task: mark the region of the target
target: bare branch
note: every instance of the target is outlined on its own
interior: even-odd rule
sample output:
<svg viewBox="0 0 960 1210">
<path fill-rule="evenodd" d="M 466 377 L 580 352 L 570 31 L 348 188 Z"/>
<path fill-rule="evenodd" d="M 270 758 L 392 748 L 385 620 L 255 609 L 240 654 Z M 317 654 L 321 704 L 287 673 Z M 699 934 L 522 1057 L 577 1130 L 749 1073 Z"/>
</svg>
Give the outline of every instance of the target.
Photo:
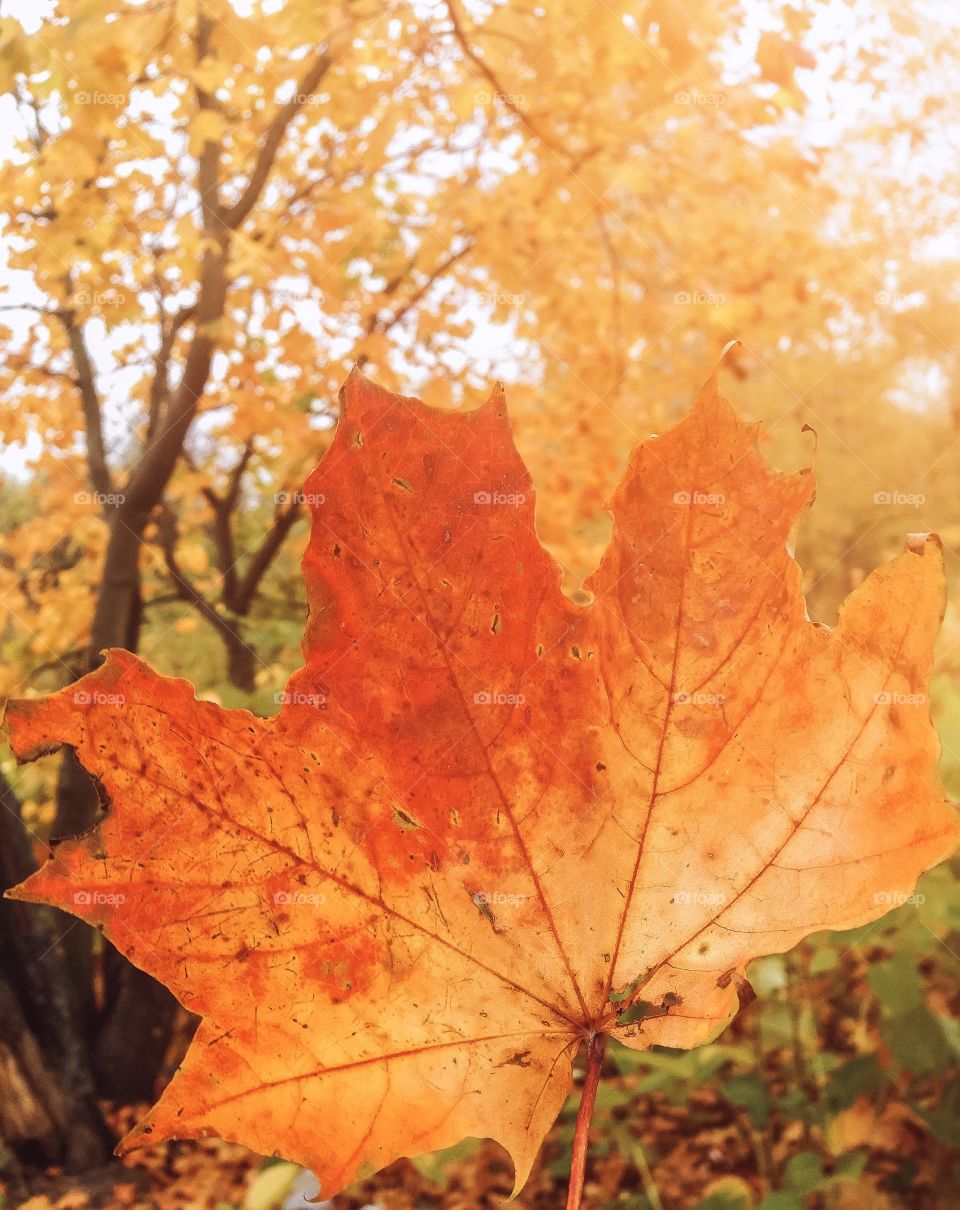
<svg viewBox="0 0 960 1210">
<path fill-rule="evenodd" d="M 367 335 L 386 332 L 399 324 L 409 312 L 420 303 L 438 279 L 442 277 L 450 268 L 473 248 L 474 242 L 471 237 L 458 251 L 451 253 L 440 262 L 408 299 L 389 316 L 383 316 L 379 313 L 374 313 L 367 322 Z M 396 292 L 403 279 L 402 276 L 391 280 L 382 292 L 388 296 Z"/>
<path fill-rule="evenodd" d="M 451 21 L 455 37 L 463 52 L 490 84 L 499 101 L 518 118 L 521 122 L 544 146 L 567 159 L 573 158 L 569 152 L 541 129 L 528 113 L 515 102 L 512 94 L 503 87 L 497 76 L 484 58 L 473 49 L 466 35 L 457 6 L 457 0 L 446 0 L 446 9 Z"/>
<path fill-rule="evenodd" d="M 104 495 L 112 494 L 112 478 L 106 456 L 102 426 L 102 408 L 96 385 L 93 365 L 82 324 L 78 320 L 75 310 L 69 306 L 59 310 L 56 314 L 62 323 L 66 334 L 75 370 L 75 381 L 80 394 L 82 410 L 84 419 L 88 469 L 91 483 L 95 491 Z M 69 295 L 73 285 L 67 273 L 65 284 Z"/>
<path fill-rule="evenodd" d="M 249 437 L 245 443 L 243 453 L 235 466 L 230 478 L 227 492 L 223 502 L 229 509 L 233 510 L 237 503 L 243 476 L 254 452 L 253 439 Z"/>
<path fill-rule="evenodd" d="M 611 299 L 611 336 L 615 361 L 614 380 L 610 393 L 611 396 L 617 391 L 626 373 L 627 367 L 625 351 L 622 317 L 623 301 L 623 271 L 622 262 L 613 240 L 605 215 L 598 211 L 597 226 L 608 257 L 613 287 Z"/>
<path fill-rule="evenodd" d="M 246 572 L 239 580 L 236 590 L 235 602 L 233 607 L 235 612 L 242 615 L 249 611 L 261 581 L 274 560 L 287 536 L 300 514 L 300 500 L 295 496 L 285 508 L 278 510 L 271 526 L 261 543 L 254 552 Z"/>
<path fill-rule="evenodd" d="M 31 144 L 37 154 L 41 154 L 50 136 L 50 132 L 45 128 L 41 119 L 39 99 L 26 93 L 21 83 L 17 82 L 12 90 L 17 108 L 23 118 Z M 28 109 L 33 113 L 34 123 L 32 130 L 23 113 L 24 109 Z"/>
<path fill-rule="evenodd" d="M 55 370 L 51 366 L 30 362 L 26 362 L 16 367 L 23 373 L 34 373 L 40 376 L 56 381 L 66 382 L 75 387 L 78 383 L 76 374 L 63 370 Z M 14 364 L 14 359 L 9 357 L 8 362 Z"/>
<path fill-rule="evenodd" d="M 195 306 L 188 309 L 196 323 L 196 330 L 187 355 L 182 378 L 161 430 L 159 411 L 167 393 L 167 380 L 164 363 L 153 384 L 151 404 L 151 428 L 146 445 L 128 480 L 123 509 L 138 530 L 163 493 L 183 448 L 184 441 L 207 383 L 216 343 L 214 327 L 224 314 L 228 285 L 226 269 L 229 233 L 222 222 L 222 209 L 218 192 L 218 170 L 221 147 L 219 142 L 207 140 L 199 157 L 197 183 L 203 224 L 204 248 L 201 262 L 199 292 Z M 197 62 L 201 62 L 208 50 L 213 23 L 208 16 L 198 18 L 195 51 Z M 202 89 L 197 88 L 199 113 L 217 110 L 216 101 Z M 171 344 L 178 328 L 176 322 L 168 331 Z"/>
<path fill-rule="evenodd" d="M 279 109 L 268 127 L 248 182 L 237 202 L 223 213 L 222 220 L 227 229 L 233 230 L 240 226 L 260 197 L 282 141 L 290 124 L 303 107 L 307 99 L 320 83 L 332 64 L 332 58 L 325 48 L 316 56 L 306 74 L 302 77 L 289 101 Z"/>
<path fill-rule="evenodd" d="M 198 190 L 204 229 L 209 230 L 222 221 L 222 208 L 219 196 L 219 164 L 222 147 L 220 140 L 205 139 L 198 161 Z M 196 62 L 201 62 L 208 52 L 210 39 L 215 24 L 210 17 L 201 14 L 198 18 L 195 45 Z M 219 113 L 222 108 L 213 95 L 197 85 L 196 92 L 199 113 Z"/>
<path fill-rule="evenodd" d="M 253 553 L 245 573 L 241 576 L 237 570 L 236 546 L 233 531 L 233 520 L 239 500 L 242 478 L 254 453 L 253 443 L 251 438 L 245 444 L 243 453 L 231 472 L 226 491 L 222 496 L 209 487 L 202 490 L 214 513 L 212 534 L 217 552 L 217 562 L 223 581 L 222 595 L 224 603 L 236 615 L 245 615 L 249 612 L 261 581 L 271 565 L 299 514 L 299 499 L 295 496 L 286 507 L 278 508 L 270 527 Z"/>
<path fill-rule="evenodd" d="M 148 447 L 158 430 L 162 419 L 162 410 L 169 397 L 169 370 L 170 360 L 179 331 L 195 316 L 196 307 L 192 305 L 183 308 L 175 314 L 168 325 L 161 317 L 161 335 L 160 344 L 154 360 L 154 374 L 151 381 L 148 399 L 148 425 L 146 442 Z"/>
<path fill-rule="evenodd" d="M 189 603 L 222 636 L 230 641 L 242 643 L 242 638 L 226 617 L 213 607 L 193 584 L 180 566 L 176 556 L 176 546 L 178 539 L 178 527 L 174 511 L 165 504 L 158 519 L 157 533 L 166 568 L 174 587 L 175 599 Z"/>
<path fill-rule="evenodd" d="M 212 535 L 217 553 L 217 563 L 223 579 L 223 595 L 225 603 L 236 612 L 240 612 L 234 604 L 237 588 L 236 558 L 232 526 L 232 517 L 238 502 L 242 478 L 253 453 L 252 440 L 247 440 L 241 456 L 231 473 L 226 494 L 221 496 L 208 486 L 202 491 L 213 511 Z"/>
</svg>

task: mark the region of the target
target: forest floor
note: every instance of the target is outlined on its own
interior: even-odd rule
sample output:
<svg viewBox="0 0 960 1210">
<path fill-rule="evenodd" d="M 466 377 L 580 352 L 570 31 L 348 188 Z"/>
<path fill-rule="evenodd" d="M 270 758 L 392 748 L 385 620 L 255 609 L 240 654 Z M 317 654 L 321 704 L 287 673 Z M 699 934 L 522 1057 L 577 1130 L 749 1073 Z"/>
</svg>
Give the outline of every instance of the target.
<svg viewBox="0 0 960 1210">
<path fill-rule="evenodd" d="M 20 1168 L 0 1175 L 0 1206 L 5 1210 L 270 1210 L 277 1205 L 298 1210 L 311 1204 L 341 1210 L 492 1210 L 510 1196 L 513 1168 L 499 1146 L 485 1141 L 444 1166 L 441 1186 L 405 1159 L 329 1202 L 311 1203 L 295 1195 L 273 1201 L 262 1158 L 240 1146 L 212 1139 L 163 1143 L 79 1176 L 51 1168 L 31 1171 Z M 768 1191 L 749 1118 L 708 1087 L 697 1091 L 688 1105 L 680 1107 L 655 1094 L 635 1098 L 614 1111 L 640 1145 L 628 1159 L 619 1146 L 606 1148 L 600 1136 L 588 1171 L 583 1210 L 622 1206 L 631 1210 L 739 1209 L 758 1205 Z M 829 1210 L 957 1210 L 960 1192 L 938 1185 L 935 1165 L 923 1153 L 924 1132 L 912 1126 L 909 1111 L 891 1105 L 881 1122 L 873 1118 L 861 1144 L 867 1160 L 860 1178 L 796 1204 Z M 539 1164 L 514 1205 L 525 1210 L 556 1210 L 564 1204 L 567 1156 L 562 1133 L 548 1140 Z M 801 1146 L 788 1125 L 768 1131 L 771 1147 L 789 1152 Z M 118 1131 L 132 1124 L 137 1111 L 131 1108 L 110 1115 Z M 897 1187 L 905 1156 L 913 1158 L 911 1185 Z M 863 1126 L 854 1115 L 847 1124 L 853 1142 Z"/>
</svg>

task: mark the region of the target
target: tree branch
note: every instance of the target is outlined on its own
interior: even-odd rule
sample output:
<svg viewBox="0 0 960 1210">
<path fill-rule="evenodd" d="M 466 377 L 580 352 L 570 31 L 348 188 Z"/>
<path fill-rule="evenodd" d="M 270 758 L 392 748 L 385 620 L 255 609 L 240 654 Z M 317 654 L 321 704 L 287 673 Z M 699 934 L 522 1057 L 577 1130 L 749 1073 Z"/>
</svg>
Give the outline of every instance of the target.
<svg viewBox="0 0 960 1210">
<path fill-rule="evenodd" d="M 300 513 L 300 502 L 295 494 L 293 500 L 284 508 L 278 511 L 271 526 L 261 543 L 254 552 L 246 571 L 237 584 L 235 602 L 232 607 L 237 614 L 244 615 L 248 612 L 264 575 L 268 570 Z"/>
<path fill-rule="evenodd" d="M 158 520 L 157 533 L 166 568 L 174 587 L 176 598 L 191 604 L 212 627 L 226 639 L 239 643 L 243 641 L 240 635 L 227 619 L 210 604 L 193 584 L 179 565 L 176 555 L 176 545 L 178 538 L 178 529 L 175 515 L 172 509 L 165 505 Z"/>
<path fill-rule="evenodd" d="M 252 438 L 245 443 L 243 453 L 231 473 L 226 494 L 221 496 L 209 487 L 202 488 L 203 493 L 213 511 L 212 535 L 217 553 L 217 563 L 223 579 L 223 598 L 228 607 L 237 612 L 234 602 L 237 586 L 236 559 L 232 527 L 232 515 L 237 505 L 243 475 L 253 453 Z"/>
<path fill-rule="evenodd" d="M 259 198 L 271 170 L 281 143 L 290 124 L 303 107 L 307 99 L 320 83 L 332 64 L 332 59 L 326 47 L 316 57 L 308 70 L 299 82 L 292 97 L 277 112 L 268 127 L 248 182 L 236 203 L 223 213 L 222 220 L 227 229 L 232 231 L 241 225 Z"/>
<path fill-rule="evenodd" d="M 424 298 L 436 281 L 473 248 L 475 242 L 470 237 L 458 251 L 451 253 L 441 261 L 408 299 L 389 317 L 381 317 L 380 312 L 375 312 L 367 322 L 367 335 L 386 332 L 396 326 Z M 383 293 L 388 296 L 394 293 L 403 278 L 395 278 L 385 286 Z"/>
<path fill-rule="evenodd" d="M 159 429 L 162 418 L 162 410 L 169 397 L 169 363 L 177 337 L 182 327 L 192 319 L 196 313 L 196 307 L 192 305 L 179 310 L 173 317 L 169 325 L 165 323 L 161 312 L 161 340 L 154 362 L 154 374 L 151 381 L 148 399 L 148 411 L 147 446 L 151 443 Z"/>
<path fill-rule="evenodd" d="M 155 428 L 131 473 L 125 489 L 124 514 L 131 518 L 133 530 L 140 529 L 151 509 L 161 497 L 183 448 L 184 441 L 207 383 L 216 343 L 214 327 L 224 315 L 228 285 L 227 274 L 228 232 L 223 223 L 218 188 L 218 173 L 221 143 L 206 139 L 198 161 L 197 186 L 202 217 L 204 244 L 197 301 L 193 308 L 196 330 L 188 352 L 182 378 L 169 410 L 168 422 L 160 431 L 158 414 Z M 208 50 L 213 23 L 209 17 L 200 16 L 197 25 L 195 52 L 197 62 L 201 62 Z M 215 100 L 202 89 L 196 88 L 200 113 L 218 110 Z M 166 386 L 164 374 L 159 374 L 160 382 L 156 387 L 161 401 Z"/>
<path fill-rule="evenodd" d="M 105 496 L 112 493 L 112 477 L 107 460 L 103 436 L 101 404 L 96 386 L 93 366 L 82 325 L 78 323 L 76 313 L 72 307 L 66 307 L 55 312 L 64 326 L 75 369 L 75 382 L 80 394 L 84 420 L 88 467 L 91 483 L 95 491 Z M 69 274 L 64 278 L 68 292 L 73 288 Z"/>
<path fill-rule="evenodd" d="M 512 94 L 505 90 L 491 67 L 470 45 L 457 9 L 457 0 L 446 0 L 446 7 L 453 29 L 455 37 L 463 52 L 489 83 L 497 99 L 546 147 L 567 160 L 574 159 L 565 148 L 540 129 L 539 125 L 514 100 Z"/>
<path fill-rule="evenodd" d="M 614 380 L 607 397 L 613 396 L 619 387 L 627 371 L 622 319 L 623 299 L 623 270 L 622 263 L 603 213 L 599 211 L 597 217 L 597 226 L 608 257 L 613 287 L 611 302 L 612 341 L 614 360 Z"/>
</svg>

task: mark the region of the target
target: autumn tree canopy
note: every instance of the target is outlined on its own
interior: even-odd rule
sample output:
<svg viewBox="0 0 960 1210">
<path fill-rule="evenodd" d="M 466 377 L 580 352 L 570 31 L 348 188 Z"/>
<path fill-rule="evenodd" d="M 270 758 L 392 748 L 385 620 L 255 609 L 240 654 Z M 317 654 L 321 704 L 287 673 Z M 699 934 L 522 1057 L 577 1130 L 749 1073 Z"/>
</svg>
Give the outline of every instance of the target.
<svg viewBox="0 0 960 1210">
<path fill-rule="evenodd" d="M 225 3 L 102 6 L 61 3 L 36 37 L 6 17 L 3 66 L 16 103 L 18 136 L 2 180 L 10 267 L 31 302 L 7 316 L 4 437 L 27 447 L 49 478 L 48 508 L 18 524 L 5 573 L 12 651 L 57 674 L 84 666 L 105 643 L 130 639 L 151 600 L 177 597 L 220 636 L 232 678 L 244 692 L 270 673 L 270 646 L 250 619 L 260 585 L 297 518 L 288 498 L 325 445 L 336 387 L 359 356 L 392 385 L 412 380 L 429 402 L 455 402 L 492 374 L 529 383 L 517 393 L 518 436 L 557 505 L 542 527 L 577 582 L 602 549 L 596 518 L 633 442 L 678 411 L 704 363 L 732 335 L 743 340 L 742 369 L 777 387 L 776 411 L 818 404 L 829 381 L 803 391 L 790 383 L 815 356 L 832 366 L 852 343 L 891 380 L 904 324 L 924 333 L 934 359 L 944 353 L 925 306 L 882 302 L 910 297 L 911 258 L 940 216 L 931 204 L 909 231 L 893 206 L 872 206 L 844 180 L 863 169 L 842 147 L 819 146 L 809 111 L 811 70 L 836 59 L 843 35 L 805 9 L 771 9 L 751 61 L 732 44 L 740 6 L 719 2 L 689 21 L 668 5 L 600 5 L 586 22 L 576 5 L 535 9 L 394 6 L 382 13 L 347 4 L 242 10 Z M 844 58 L 834 74 L 869 108 L 881 88 L 914 70 L 915 18 L 872 15 L 868 53 Z M 906 136 L 921 146 L 942 124 L 928 68 L 912 90 L 921 115 L 881 131 L 889 145 Z M 111 540 L 112 618 L 91 592 Z M 245 533 L 242 514 L 255 501 L 274 515 L 267 537 Z M 481 314 L 491 319 L 496 358 L 469 336 Z M 871 187 L 892 200 L 894 180 L 874 161 Z M 829 214 L 855 223 L 857 243 L 836 239 Z M 29 673 L 14 660 L 8 686 L 22 688 Z"/>
</svg>

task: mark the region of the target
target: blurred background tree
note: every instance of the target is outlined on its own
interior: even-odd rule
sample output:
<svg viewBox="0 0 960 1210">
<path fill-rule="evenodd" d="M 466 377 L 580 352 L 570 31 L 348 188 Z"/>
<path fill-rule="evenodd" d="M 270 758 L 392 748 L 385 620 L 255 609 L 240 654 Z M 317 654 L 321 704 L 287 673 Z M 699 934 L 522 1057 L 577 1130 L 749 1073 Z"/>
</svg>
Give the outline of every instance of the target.
<svg viewBox="0 0 960 1210">
<path fill-rule="evenodd" d="M 189 675 L 206 695 L 267 714 L 296 663 L 306 606 L 297 568 L 307 528 L 298 486 L 330 441 L 338 386 L 358 358 L 382 382 L 441 406 L 475 406 L 495 378 L 506 380 L 520 448 L 539 484 L 539 526 L 576 598 L 609 533 L 603 507 L 634 443 L 681 415 L 727 340 L 738 337 L 723 383 L 740 410 L 768 423 L 770 456 L 788 468 L 817 456 L 819 500 L 800 541 L 812 616 L 830 622 L 843 595 L 913 529 L 938 528 L 954 575 L 960 528 L 954 485 L 960 457 L 960 366 L 957 359 L 956 114 L 945 88 L 960 69 L 957 16 L 931 0 L 798 0 L 520 4 L 467 0 L 313 3 L 296 0 L 60 0 L 41 7 L 10 4 L 0 26 L 6 143 L 0 181 L 4 250 L 0 581 L 3 692 L 47 693 L 94 667 L 106 645 L 139 650 L 164 673 Z M 0 993 L 17 1025 L 0 1048 L 23 1078 L 17 1122 L 0 1117 L 0 1136 L 81 1168 L 105 1153 L 96 1097 L 148 1097 L 176 1057 L 186 1025 L 168 995 L 82 926 L 55 913 L 0 905 Z M 90 826 L 100 808 L 95 789 L 68 754 L 20 772 L 7 759 L 0 841 L 5 886 L 27 873 L 43 841 Z M 951 614 L 943 646 L 936 704 L 954 773 L 957 625 Z M 957 964 L 931 940 L 936 960 Z"/>
</svg>

